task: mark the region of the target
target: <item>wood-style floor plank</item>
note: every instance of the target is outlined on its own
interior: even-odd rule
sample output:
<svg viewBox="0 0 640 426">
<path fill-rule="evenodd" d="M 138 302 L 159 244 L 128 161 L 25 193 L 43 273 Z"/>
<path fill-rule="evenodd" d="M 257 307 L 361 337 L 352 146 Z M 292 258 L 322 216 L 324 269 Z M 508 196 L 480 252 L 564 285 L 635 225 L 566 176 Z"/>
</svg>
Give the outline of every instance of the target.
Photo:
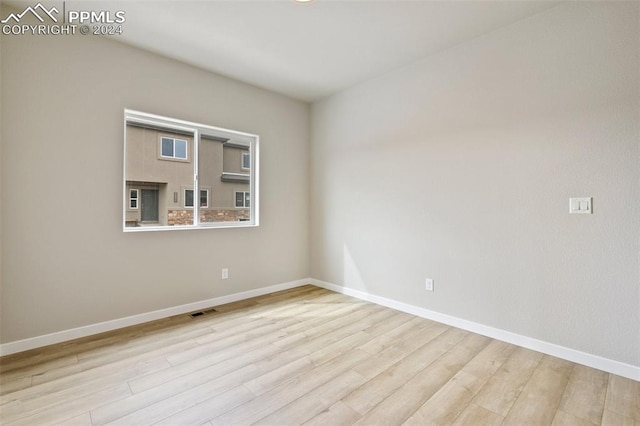
<svg viewBox="0 0 640 426">
<path fill-rule="evenodd" d="M 468 333 L 459 329 L 449 328 L 449 329 L 410 354 L 401 362 L 396 363 L 384 372 L 375 377 L 343 399 L 344 403 L 356 412 L 362 415 L 371 410 L 399 388 L 404 385 L 463 339 Z"/>
<path fill-rule="evenodd" d="M 640 421 L 637 421 L 632 418 L 610 410 L 606 409 L 603 414 L 603 418 L 602 425 L 607 426 L 640 426 Z"/>
<path fill-rule="evenodd" d="M 400 425 L 640 425 L 640 383 L 512 345 L 308 285 L 224 305 L 198 318 L 182 315 L 0 358 L 0 424 L 5 425 L 208 425 Z"/>
<path fill-rule="evenodd" d="M 503 417 L 506 416 L 528 382 L 538 365 L 543 355 L 539 353 L 523 348 L 516 348 L 509 357 L 489 380 L 474 399 L 473 402 L 477 405 L 497 414 Z"/>
<path fill-rule="evenodd" d="M 497 426 L 502 424 L 504 417 L 473 403 L 466 406 L 460 415 L 458 416 L 453 424 L 455 426 L 476 426 L 480 425 L 487 426 Z"/>
<path fill-rule="evenodd" d="M 70 395 L 56 404 L 47 406 L 42 409 L 37 409 L 21 412 L 14 416 L 8 416 L 5 418 L 4 410 L 2 410 L 3 423 L 6 418 L 6 424 L 30 426 L 35 425 L 52 424 L 60 422 L 71 417 L 79 416 L 89 411 L 92 406 L 102 403 L 116 401 L 130 395 L 130 391 L 125 382 L 114 386 L 102 389 L 96 392 L 84 393 L 79 392 Z"/>
<path fill-rule="evenodd" d="M 505 424 L 510 425 L 537 424 L 551 424 L 570 377 L 574 363 L 545 355 L 517 400 L 505 418 Z"/>
<path fill-rule="evenodd" d="M 55 425 L 57 426 L 92 426 L 92 423 L 90 413 L 86 412 L 79 415 L 63 420 Z"/>
<path fill-rule="evenodd" d="M 244 386 L 240 385 L 222 394 L 198 403 L 198 404 L 187 409 L 174 413 L 155 424 L 161 426 L 190 425 L 199 425 L 205 423 L 210 424 L 207 420 L 212 417 L 221 414 L 250 400 L 253 398 L 253 394 L 247 389 Z"/>
<path fill-rule="evenodd" d="M 607 394 L 605 404 L 606 410 L 623 416 L 623 418 L 632 419 L 636 422 L 640 422 L 640 382 L 632 380 L 615 375 L 609 375 Z"/>
<path fill-rule="evenodd" d="M 559 409 L 559 415 L 565 418 L 575 418 L 582 419 L 592 424 L 601 424 L 608 383 L 608 374 L 591 368 L 579 365 L 575 365 L 560 404 Z"/>
<path fill-rule="evenodd" d="M 515 347 L 506 343 L 493 340 L 485 347 L 470 361 L 448 382 L 443 386 L 404 423 L 410 425 L 422 425 L 427 423 L 434 424 L 451 425 L 470 403 L 473 398 L 506 359 Z"/>
<path fill-rule="evenodd" d="M 592 426 L 596 424 L 589 421 L 579 417 L 573 414 L 565 412 L 559 409 L 556 413 L 552 422 L 552 426 Z"/>
<path fill-rule="evenodd" d="M 330 407 L 325 409 L 320 413 L 315 416 L 303 424 L 306 426 L 329 426 L 327 425 L 336 426 L 350 425 L 356 422 L 360 416 L 360 415 L 341 401 L 338 401 Z"/>
<path fill-rule="evenodd" d="M 105 375 L 81 382 L 75 381 L 78 385 L 67 386 L 63 385 L 57 389 L 53 386 L 55 383 L 49 382 L 43 386 L 37 386 L 23 390 L 23 394 L 33 389 L 39 390 L 26 396 L 8 401 L 2 404 L 1 411 L 3 418 L 15 419 L 25 416 L 29 413 L 43 410 L 60 405 L 61 401 L 70 401 L 88 394 L 106 390 L 122 384 L 126 386 L 126 390 L 123 394 L 128 397 L 131 393 L 130 389 L 126 382 L 128 378 L 150 371 L 154 371 L 168 367 L 166 359 L 158 359 L 152 362 L 115 372 L 109 371 Z"/>
<path fill-rule="evenodd" d="M 368 354 L 356 348 L 335 362 L 323 364 L 290 379 L 277 387 L 226 413 L 211 420 L 212 425 L 247 424 L 252 424 L 258 421 L 284 406 L 291 403 L 311 391 L 334 378 L 349 371 L 352 367 L 367 358 Z"/>
<path fill-rule="evenodd" d="M 389 425 L 402 423 L 406 420 L 423 404 L 430 398 L 443 386 L 469 361 L 485 346 L 489 343 L 490 339 L 483 336 L 468 333 L 460 342 L 415 376 L 408 381 L 389 396 L 366 413 L 356 424 L 366 425 L 371 424 L 382 424 Z"/>
<path fill-rule="evenodd" d="M 305 423 L 308 420 L 327 409 L 354 390 L 366 382 L 366 378 L 362 376 L 353 370 L 348 371 L 335 377 L 326 383 L 317 387 L 289 404 L 279 409 L 254 424 L 265 426 L 276 424 L 292 424 L 296 425 Z"/>
<path fill-rule="evenodd" d="M 91 410 L 92 417 L 94 425 L 102 425 L 151 406 L 161 406 L 171 398 L 194 389 L 197 395 L 201 390 L 208 395 L 216 395 L 238 385 L 260 373 L 250 362 L 275 353 L 277 348 L 267 347 L 258 349 L 240 357 L 228 360 L 205 369 L 196 371 L 190 374 L 176 378 L 130 396 L 115 403 L 101 405 Z"/>
</svg>

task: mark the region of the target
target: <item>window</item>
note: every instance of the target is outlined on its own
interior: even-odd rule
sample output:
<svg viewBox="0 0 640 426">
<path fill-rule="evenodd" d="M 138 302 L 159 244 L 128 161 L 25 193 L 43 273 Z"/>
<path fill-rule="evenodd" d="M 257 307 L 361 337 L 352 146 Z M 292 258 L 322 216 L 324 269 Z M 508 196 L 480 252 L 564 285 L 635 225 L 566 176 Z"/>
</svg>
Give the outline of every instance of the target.
<svg viewBox="0 0 640 426">
<path fill-rule="evenodd" d="M 192 189 L 184 189 L 184 207 L 193 208 L 194 199 L 193 198 L 194 193 Z M 200 190 L 200 207 L 207 208 L 208 206 L 208 190 Z"/>
<path fill-rule="evenodd" d="M 258 225 L 259 187 L 258 182 L 259 136 L 232 130 L 125 109 L 124 118 L 124 160 L 123 231 L 134 231 L 229 227 L 239 226 L 246 227 Z"/>
<path fill-rule="evenodd" d="M 250 154 L 245 152 L 246 153 L 242 153 L 242 161 L 241 168 L 245 170 L 249 170 L 250 168 Z"/>
<path fill-rule="evenodd" d="M 240 191 L 235 191 L 235 207 L 238 208 L 249 208 L 250 206 L 250 192 Z"/>
<path fill-rule="evenodd" d="M 208 206 L 208 190 L 201 190 L 200 193 L 200 207 L 207 208 Z"/>
<path fill-rule="evenodd" d="M 160 137 L 160 143 L 161 157 L 166 158 L 171 158 L 176 159 L 187 160 L 187 141 L 183 139 L 179 139 L 166 137 Z"/>
<path fill-rule="evenodd" d="M 138 189 L 131 189 L 129 192 L 129 209 L 135 210 L 138 209 L 138 198 L 139 192 L 138 194 Z"/>
</svg>

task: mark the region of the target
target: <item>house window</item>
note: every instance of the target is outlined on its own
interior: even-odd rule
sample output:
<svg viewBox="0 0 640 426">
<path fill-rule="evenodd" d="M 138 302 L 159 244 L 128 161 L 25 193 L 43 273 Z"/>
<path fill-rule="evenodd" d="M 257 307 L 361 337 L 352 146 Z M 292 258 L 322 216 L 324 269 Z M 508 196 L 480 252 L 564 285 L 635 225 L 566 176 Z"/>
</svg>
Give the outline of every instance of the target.
<svg viewBox="0 0 640 426">
<path fill-rule="evenodd" d="M 161 157 L 166 158 L 170 158 L 183 160 L 187 160 L 187 140 L 174 138 L 165 137 L 161 137 L 160 147 L 161 151 Z"/>
<path fill-rule="evenodd" d="M 130 110 L 124 110 L 124 134 L 123 231 L 134 232 L 178 229 L 258 226 L 259 186 L 258 178 L 259 164 L 259 136 L 233 130 Z M 234 190 L 241 193 L 236 200 Z M 137 188 L 138 193 L 133 192 L 131 188 Z M 136 226 L 143 221 L 145 226 Z"/>
<path fill-rule="evenodd" d="M 189 208 L 193 208 L 194 202 L 194 191 L 191 189 L 184 189 L 184 207 Z M 208 208 L 208 198 L 209 190 L 200 190 L 200 207 L 204 208 Z"/>
<path fill-rule="evenodd" d="M 249 208 L 250 206 L 250 192 L 240 191 L 235 191 L 235 207 L 238 208 Z"/>
<path fill-rule="evenodd" d="M 139 194 L 138 189 L 130 189 L 129 194 L 129 209 L 133 210 L 137 210 L 138 208 L 138 196 Z"/>
<path fill-rule="evenodd" d="M 242 161 L 241 168 L 245 170 L 249 170 L 250 168 L 250 153 L 246 152 L 244 153 L 242 153 Z"/>
</svg>

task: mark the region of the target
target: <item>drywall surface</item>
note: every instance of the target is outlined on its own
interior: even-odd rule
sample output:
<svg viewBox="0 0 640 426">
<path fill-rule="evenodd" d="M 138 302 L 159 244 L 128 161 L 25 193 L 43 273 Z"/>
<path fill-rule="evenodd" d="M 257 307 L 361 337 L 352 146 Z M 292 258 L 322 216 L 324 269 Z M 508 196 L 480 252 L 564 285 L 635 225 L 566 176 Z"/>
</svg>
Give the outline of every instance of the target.
<svg viewBox="0 0 640 426">
<path fill-rule="evenodd" d="M 308 201 L 309 107 L 304 103 L 219 76 L 97 36 L 2 35 L 1 105 L 2 109 L 2 267 L 1 339 L 3 343 L 296 280 L 309 276 Z M 123 175 L 123 113 L 126 108 L 232 129 L 259 135 L 261 146 L 260 171 L 260 227 L 254 228 L 122 233 Z M 229 268 L 229 280 L 220 280 L 222 267 Z"/>
<path fill-rule="evenodd" d="M 640 365 L 640 284 L 639 280 L 640 194 L 639 120 L 640 116 L 639 2 L 571 2 L 554 8 L 318 102 L 312 108 L 311 276 L 318 279 L 637 366 Z M 592 215 L 569 215 L 569 197 L 594 197 Z M 435 292 L 425 292 L 425 278 L 435 279 Z"/>
</svg>

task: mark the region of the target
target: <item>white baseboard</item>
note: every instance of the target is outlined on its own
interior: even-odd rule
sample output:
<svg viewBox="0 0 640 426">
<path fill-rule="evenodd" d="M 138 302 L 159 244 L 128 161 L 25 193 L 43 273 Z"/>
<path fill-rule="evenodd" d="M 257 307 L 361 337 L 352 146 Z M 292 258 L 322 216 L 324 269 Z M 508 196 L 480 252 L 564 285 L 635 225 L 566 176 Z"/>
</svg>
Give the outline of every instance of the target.
<svg viewBox="0 0 640 426">
<path fill-rule="evenodd" d="M 315 279 L 309 278 L 270 286 L 182 305 L 71 329 L 17 341 L 0 344 L 0 356 L 7 355 L 126 327 L 229 303 L 310 284 L 377 304 L 489 337 L 594 368 L 634 380 L 640 381 L 640 367 L 605 358 L 503 330 L 415 306 Z"/>
<path fill-rule="evenodd" d="M 310 284 L 310 278 L 293 281 L 219 297 L 154 311 L 122 318 L 89 325 L 53 333 L 17 341 L 0 344 L 0 356 L 7 355 L 88 336 L 164 318 L 196 311 L 271 293 Z"/>
<path fill-rule="evenodd" d="M 320 287 L 407 313 L 469 331 L 529 349 L 604 371 L 634 380 L 640 381 L 640 367 L 605 358 L 514 333 L 426 309 L 378 296 L 315 279 L 307 281 L 316 286 Z"/>
</svg>

